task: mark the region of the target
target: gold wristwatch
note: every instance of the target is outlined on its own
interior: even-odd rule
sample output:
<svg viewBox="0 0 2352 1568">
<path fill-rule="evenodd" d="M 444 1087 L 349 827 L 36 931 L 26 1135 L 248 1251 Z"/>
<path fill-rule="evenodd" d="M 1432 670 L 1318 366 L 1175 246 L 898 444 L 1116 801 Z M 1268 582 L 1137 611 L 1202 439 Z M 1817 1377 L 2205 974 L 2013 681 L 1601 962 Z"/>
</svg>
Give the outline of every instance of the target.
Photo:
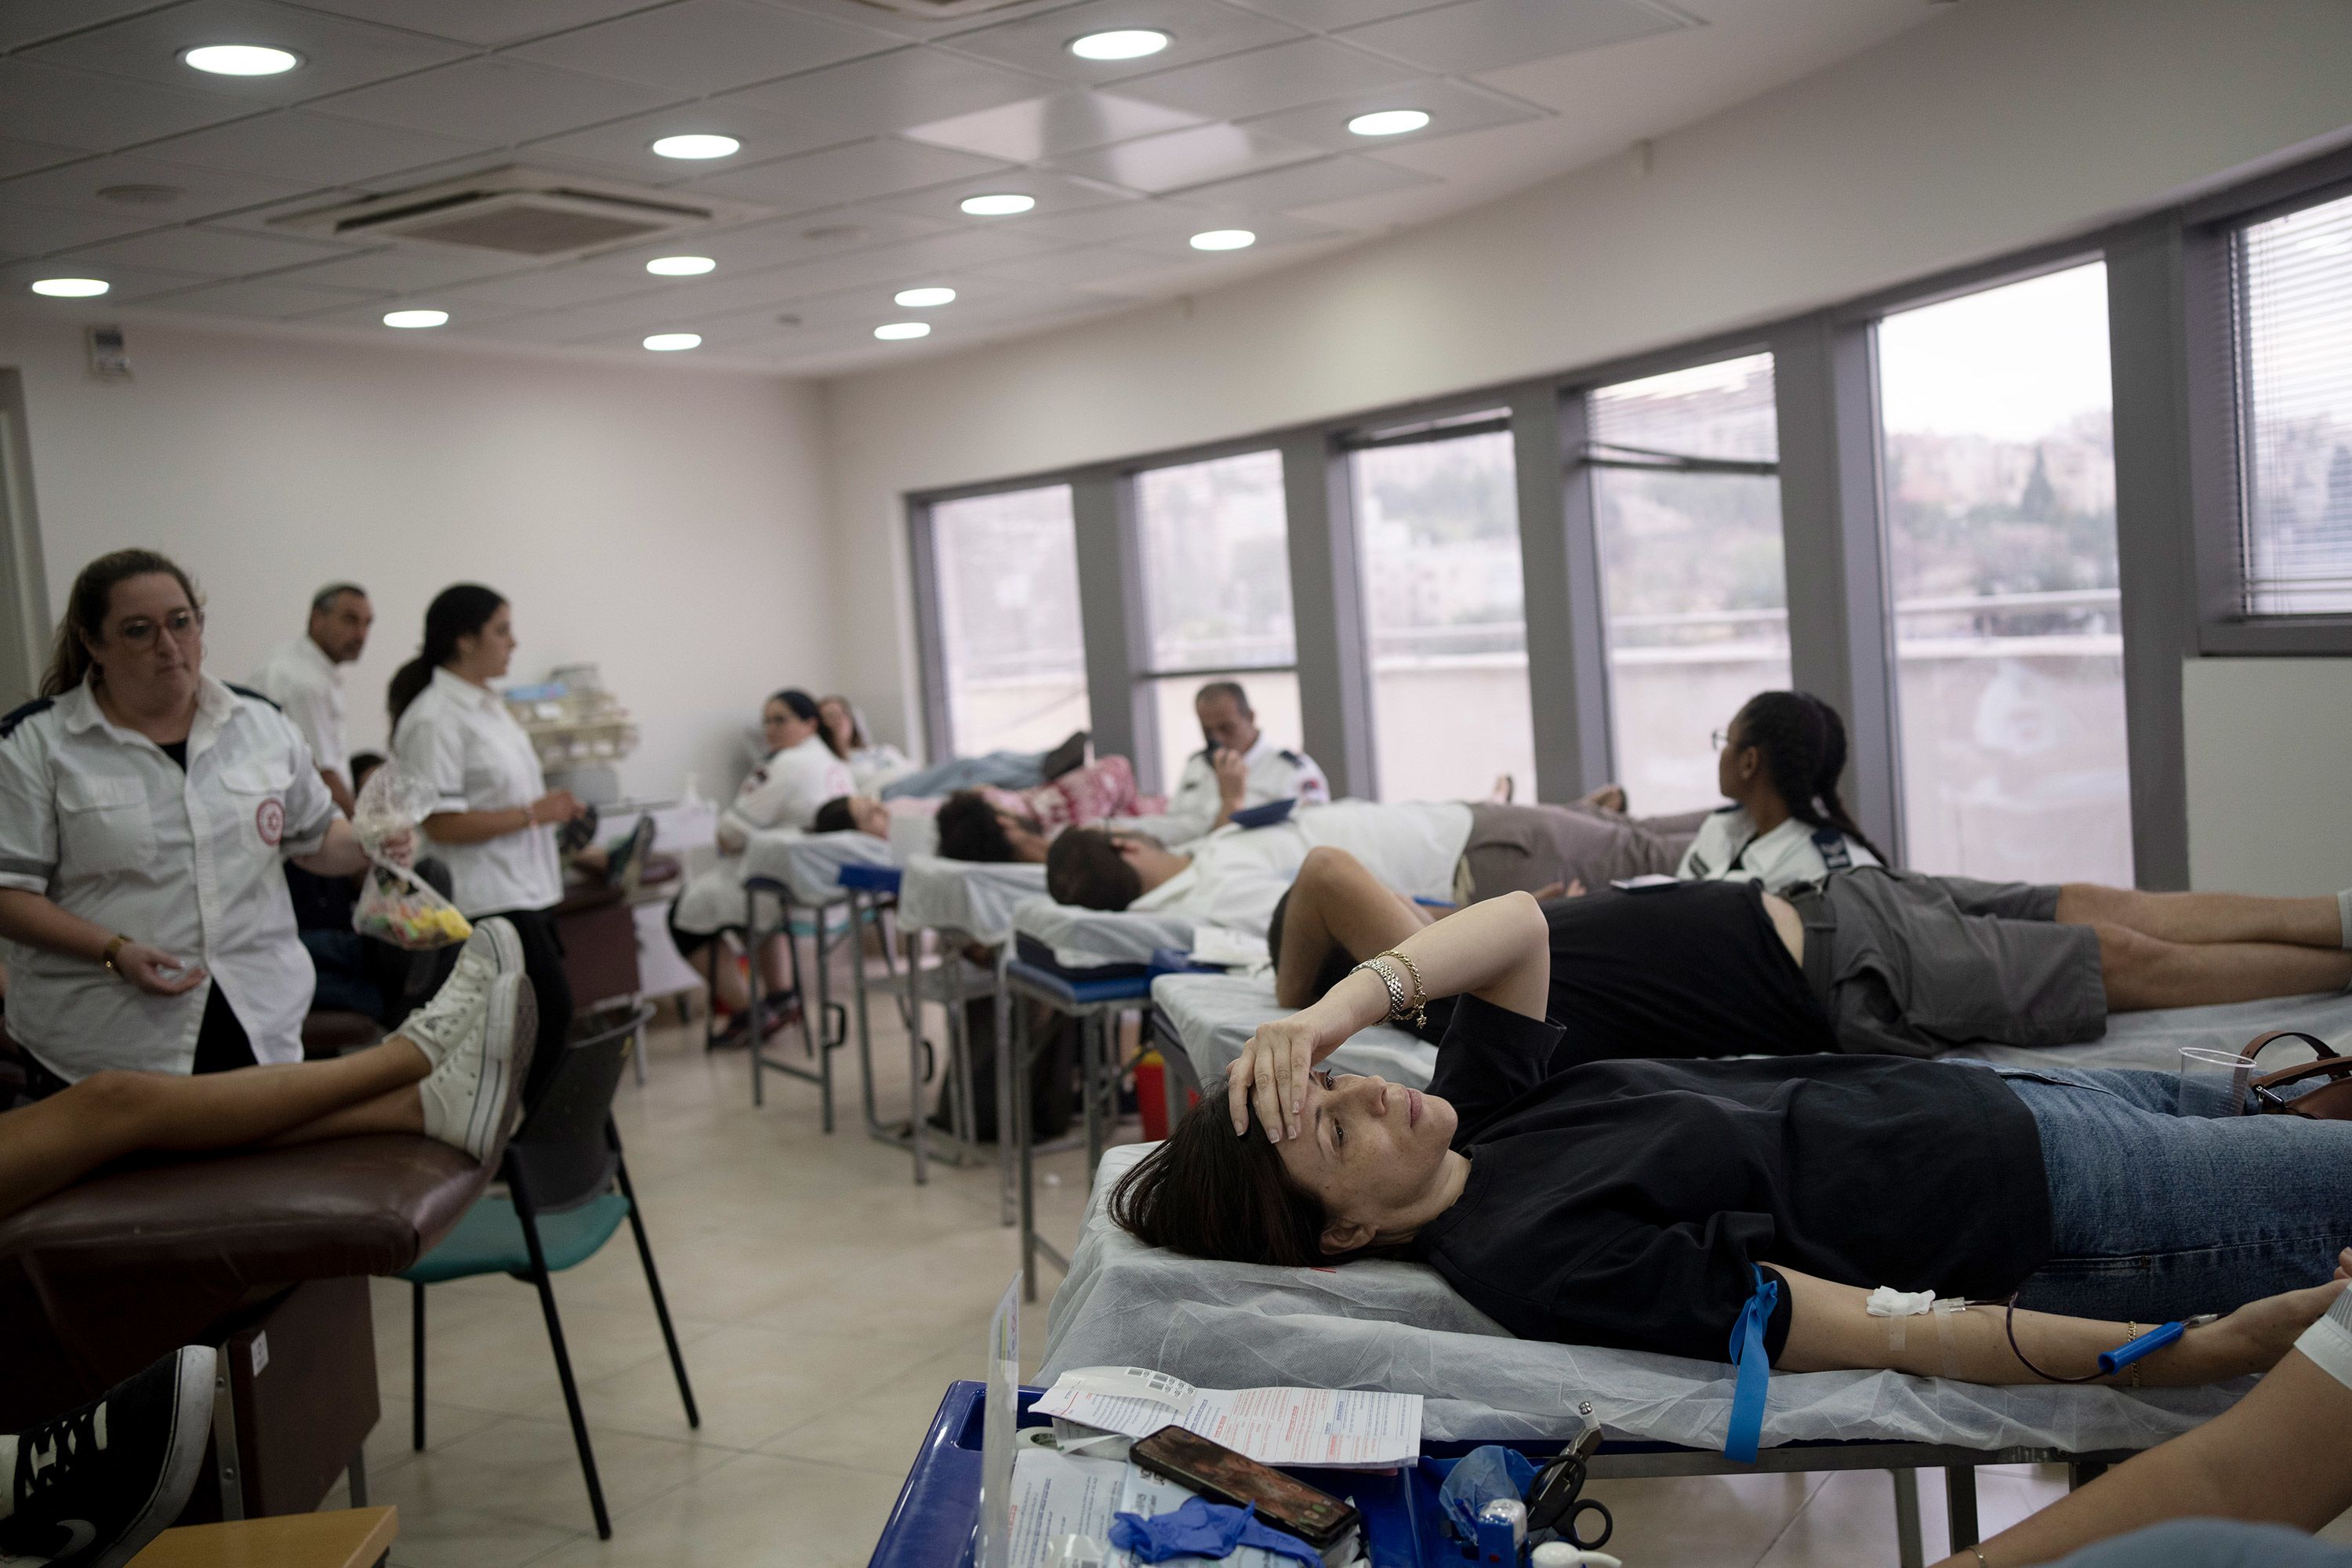
<svg viewBox="0 0 2352 1568">
<path fill-rule="evenodd" d="M 118 933 L 111 938 L 103 950 L 101 962 L 104 967 L 112 972 L 120 973 L 116 960 L 121 950 L 131 942 L 126 934 Z"/>
</svg>

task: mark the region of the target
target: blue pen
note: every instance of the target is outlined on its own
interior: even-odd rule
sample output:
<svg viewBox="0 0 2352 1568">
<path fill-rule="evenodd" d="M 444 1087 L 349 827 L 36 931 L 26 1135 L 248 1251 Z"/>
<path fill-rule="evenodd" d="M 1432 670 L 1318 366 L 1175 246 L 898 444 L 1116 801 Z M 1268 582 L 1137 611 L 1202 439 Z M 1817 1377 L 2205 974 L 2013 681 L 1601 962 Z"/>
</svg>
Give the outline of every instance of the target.
<svg viewBox="0 0 2352 1568">
<path fill-rule="evenodd" d="M 2200 1326 L 2216 1321 L 2216 1314 L 2206 1314 L 2161 1325 L 2112 1351 L 2101 1352 L 2097 1359 L 2102 1373 L 2112 1375 L 2145 1357 L 2179 1340 L 2189 1327 Z"/>
</svg>

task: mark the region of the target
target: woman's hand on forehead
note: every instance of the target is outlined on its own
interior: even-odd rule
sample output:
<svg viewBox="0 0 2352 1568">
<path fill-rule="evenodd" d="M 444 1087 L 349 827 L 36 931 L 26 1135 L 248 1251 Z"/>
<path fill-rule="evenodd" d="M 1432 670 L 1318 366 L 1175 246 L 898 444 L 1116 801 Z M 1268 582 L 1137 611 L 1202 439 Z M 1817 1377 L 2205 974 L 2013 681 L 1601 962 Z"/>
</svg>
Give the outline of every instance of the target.
<svg viewBox="0 0 2352 1568">
<path fill-rule="evenodd" d="M 1316 1062 L 1322 1032 L 1299 1015 L 1262 1024 L 1228 1069 L 1228 1103 L 1237 1136 L 1246 1135 L 1249 1111 L 1254 1108 L 1271 1142 L 1300 1135 L 1308 1079 Z"/>
</svg>

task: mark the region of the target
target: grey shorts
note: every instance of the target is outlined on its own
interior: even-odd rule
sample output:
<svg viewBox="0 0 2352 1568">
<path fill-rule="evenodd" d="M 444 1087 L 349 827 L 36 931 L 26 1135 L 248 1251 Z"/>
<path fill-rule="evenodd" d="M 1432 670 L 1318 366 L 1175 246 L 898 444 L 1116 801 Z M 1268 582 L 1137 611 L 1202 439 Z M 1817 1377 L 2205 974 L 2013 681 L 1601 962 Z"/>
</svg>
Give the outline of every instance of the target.
<svg viewBox="0 0 2352 1568">
<path fill-rule="evenodd" d="M 2096 934 L 2090 927 L 2055 923 L 2058 886 L 1990 882 L 1865 868 L 1831 877 L 1822 902 L 1835 929 L 1807 931 L 1807 943 L 1828 937 L 1827 1005 L 1843 1049 L 1921 1057 L 1979 1043 L 2041 1047 L 2095 1039 L 2105 1031 L 2106 1003 Z"/>
<path fill-rule="evenodd" d="M 1550 884 L 1581 880 L 1590 891 L 1613 879 L 1648 874 L 1672 874 L 1704 816 L 1639 819 L 1595 806 L 1539 804 L 1471 803 L 1473 824 L 1456 879 L 1456 897 L 1465 902 L 1516 890 L 1535 891 Z"/>
</svg>

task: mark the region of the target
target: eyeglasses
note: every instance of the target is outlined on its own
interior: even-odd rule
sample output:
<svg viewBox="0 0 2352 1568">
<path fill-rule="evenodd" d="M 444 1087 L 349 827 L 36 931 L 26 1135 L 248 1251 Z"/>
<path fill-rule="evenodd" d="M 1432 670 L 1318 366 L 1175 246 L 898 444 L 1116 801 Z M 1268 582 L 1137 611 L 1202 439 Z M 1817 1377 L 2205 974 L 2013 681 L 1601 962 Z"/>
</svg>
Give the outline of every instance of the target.
<svg viewBox="0 0 2352 1568">
<path fill-rule="evenodd" d="M 184 609 L 168 614 L 158 622 L 142 617 L 126 620 L 115 628 L 115 636 L 130 647 L 142 650 L 153 647 L 159 631 L 168 633 L 175 642 L 189 642 L 199 635 L 205 623 L 205 614 L 199 609 Z"/>
<path fill-rule="evenodd" d="M 1711 749 L 1721 750 L 1727 745 L 1731 738 L 1730 733 L 1727 730 L 1718 729 L 1711 732 L 1709 743 Z"/>
</svg>

